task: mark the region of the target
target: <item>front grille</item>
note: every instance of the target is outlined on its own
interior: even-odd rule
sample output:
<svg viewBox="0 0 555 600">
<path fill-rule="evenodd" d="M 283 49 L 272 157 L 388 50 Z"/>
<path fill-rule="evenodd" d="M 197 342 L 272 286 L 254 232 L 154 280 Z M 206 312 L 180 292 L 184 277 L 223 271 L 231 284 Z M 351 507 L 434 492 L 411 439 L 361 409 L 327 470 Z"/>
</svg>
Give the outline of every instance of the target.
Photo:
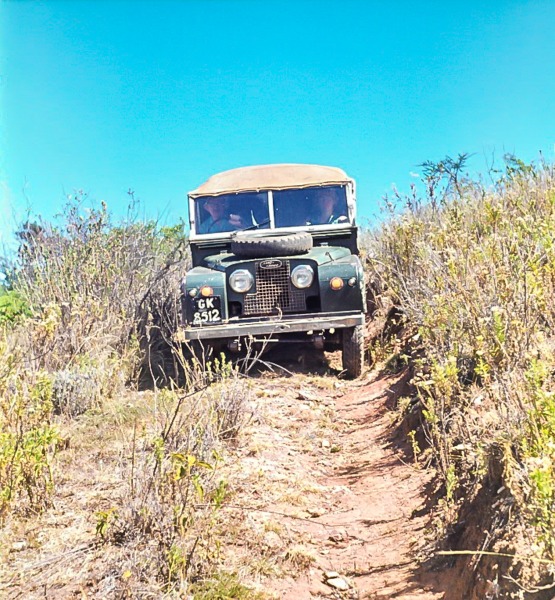
<svg viewBox="0 0 555 600">
<path fill-rule="evenodd" d="M 306 310 L 305 292 L 295 289 L 290 280 L 290 261 L 285 261 L 277 268 L 261 268 L 261 260 L 256 265 L 256 293 L 246 294 L 243 310 L 243 315 L 257 315 L 301 312 Z"/>
</svg>

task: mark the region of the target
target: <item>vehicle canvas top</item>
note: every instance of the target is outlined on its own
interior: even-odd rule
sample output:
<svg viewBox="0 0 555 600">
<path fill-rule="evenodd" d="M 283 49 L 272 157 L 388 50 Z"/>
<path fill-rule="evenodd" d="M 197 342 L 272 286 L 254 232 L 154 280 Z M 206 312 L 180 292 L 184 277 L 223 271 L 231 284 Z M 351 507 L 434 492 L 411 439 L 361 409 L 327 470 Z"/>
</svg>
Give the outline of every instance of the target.
<svg viewBox="0 0 555 600">
<path fill-rule="evenodd" d="M 317 165 L 295 164 L 273 164 L 244 167 L 228 170 L 210 177 L 205 183 L 189 193 L 189 197 L 214 196 L 231 193 L 267 190 L 279 190 L 319 186 L 355 184 L 341 168 Z"/>
<path fill-rule="evenodd" d="M 203 244 L 212 240 L 225 240 L 235 236 L 236 232 L 253 230 L 270 232 L 283 231 L 308 231 L 316 235 L 323 230 L 346 230 L 355 226 L 356 209 L 355 183 L 341 168 L 316 165 L 294 164 L 278 164 L 239 168 L 216 174 L 189 194 L 189 218 L 191 230 L 190 239 L 192 245 Z"/>
</svg>

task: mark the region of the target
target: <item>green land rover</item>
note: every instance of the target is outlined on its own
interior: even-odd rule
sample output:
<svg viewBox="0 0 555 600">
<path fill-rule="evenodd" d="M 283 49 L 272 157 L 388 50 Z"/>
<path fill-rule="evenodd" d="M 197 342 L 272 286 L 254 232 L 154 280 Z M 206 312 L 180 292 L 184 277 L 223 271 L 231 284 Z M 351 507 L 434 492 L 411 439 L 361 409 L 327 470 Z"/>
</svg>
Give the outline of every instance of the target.
<svg viewBox="0 0 555 600">
<path fill-rule="evenodd" d="M 219 350 L 226 346 L 235 352 L 247 343 L 308 342 L 322 349 L 342 349 L 343 370 L 351 377 L 360 377 L 364 363 L 365 286 L 362 266 L 358 254 L 355 214 L 355 183 L 342 169 L 326 166 L 295 164 L 278 164 L 238 168 L 215 175 L 189 194 L 190 238 L 193 265 L 182 282 L 182 325 L 179 338 L 205 350 Z"/>
</svg>

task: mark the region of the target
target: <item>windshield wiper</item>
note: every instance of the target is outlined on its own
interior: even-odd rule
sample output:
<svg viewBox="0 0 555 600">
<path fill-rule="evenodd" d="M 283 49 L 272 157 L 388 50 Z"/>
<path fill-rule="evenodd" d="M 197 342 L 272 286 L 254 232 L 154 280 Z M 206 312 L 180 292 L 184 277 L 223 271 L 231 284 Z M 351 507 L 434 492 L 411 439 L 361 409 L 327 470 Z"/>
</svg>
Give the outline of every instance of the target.
<svg viewBox="0 0 555 600">
<path fill-rule="evenodd" d="M 268 219 L 260 223 L 249 226 L 242 229 L 236 230 L 235 234 L 236 233 L 246 231 L 254 230 L 262 227 L 270 223 L 270 218 L 268 218 Z"/>
</svg>

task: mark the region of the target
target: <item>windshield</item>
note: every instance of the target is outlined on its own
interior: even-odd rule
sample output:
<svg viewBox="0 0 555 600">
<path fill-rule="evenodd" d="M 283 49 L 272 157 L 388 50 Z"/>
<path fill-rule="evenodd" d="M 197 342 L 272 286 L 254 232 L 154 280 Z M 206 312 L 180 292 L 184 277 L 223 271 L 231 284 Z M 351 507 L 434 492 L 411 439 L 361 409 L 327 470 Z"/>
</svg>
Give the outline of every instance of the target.
<svg viewBox="0 0 555 600">
<path fill-rule="evenodd" d="M 226 194 L 215 196 L 202 196 L 194 199 L 195 227 L 197 234 L 213 234 L 248 229 L 261 229 L 293 227 L 300 227 L 349 223 L 346 186 L 331 186 L 284 190 L 272 192 L 274 214 L 271 219 L 269 192 L 246 192 Z"/>
<path fill-rule="evenodd" d="M 230 194 L 215 196 L 206 196 L 196 199 L 195 203 L 196 223 L 196 232 L 202 234 L 220 233 L 261 226 L 267 226 L 269 222 L 268 200 L 266 191 L 261 193 L 250 193 Z"/>
<path fill-rule="evenodd" d="M 276 227 L 282 227 L 344 223 L 348 222 L 348 217 L 346 191 L 344 186 L 329 186 L 325 187 L 286 190 L 273 192 L 275 219 Z"/>
</svg>

